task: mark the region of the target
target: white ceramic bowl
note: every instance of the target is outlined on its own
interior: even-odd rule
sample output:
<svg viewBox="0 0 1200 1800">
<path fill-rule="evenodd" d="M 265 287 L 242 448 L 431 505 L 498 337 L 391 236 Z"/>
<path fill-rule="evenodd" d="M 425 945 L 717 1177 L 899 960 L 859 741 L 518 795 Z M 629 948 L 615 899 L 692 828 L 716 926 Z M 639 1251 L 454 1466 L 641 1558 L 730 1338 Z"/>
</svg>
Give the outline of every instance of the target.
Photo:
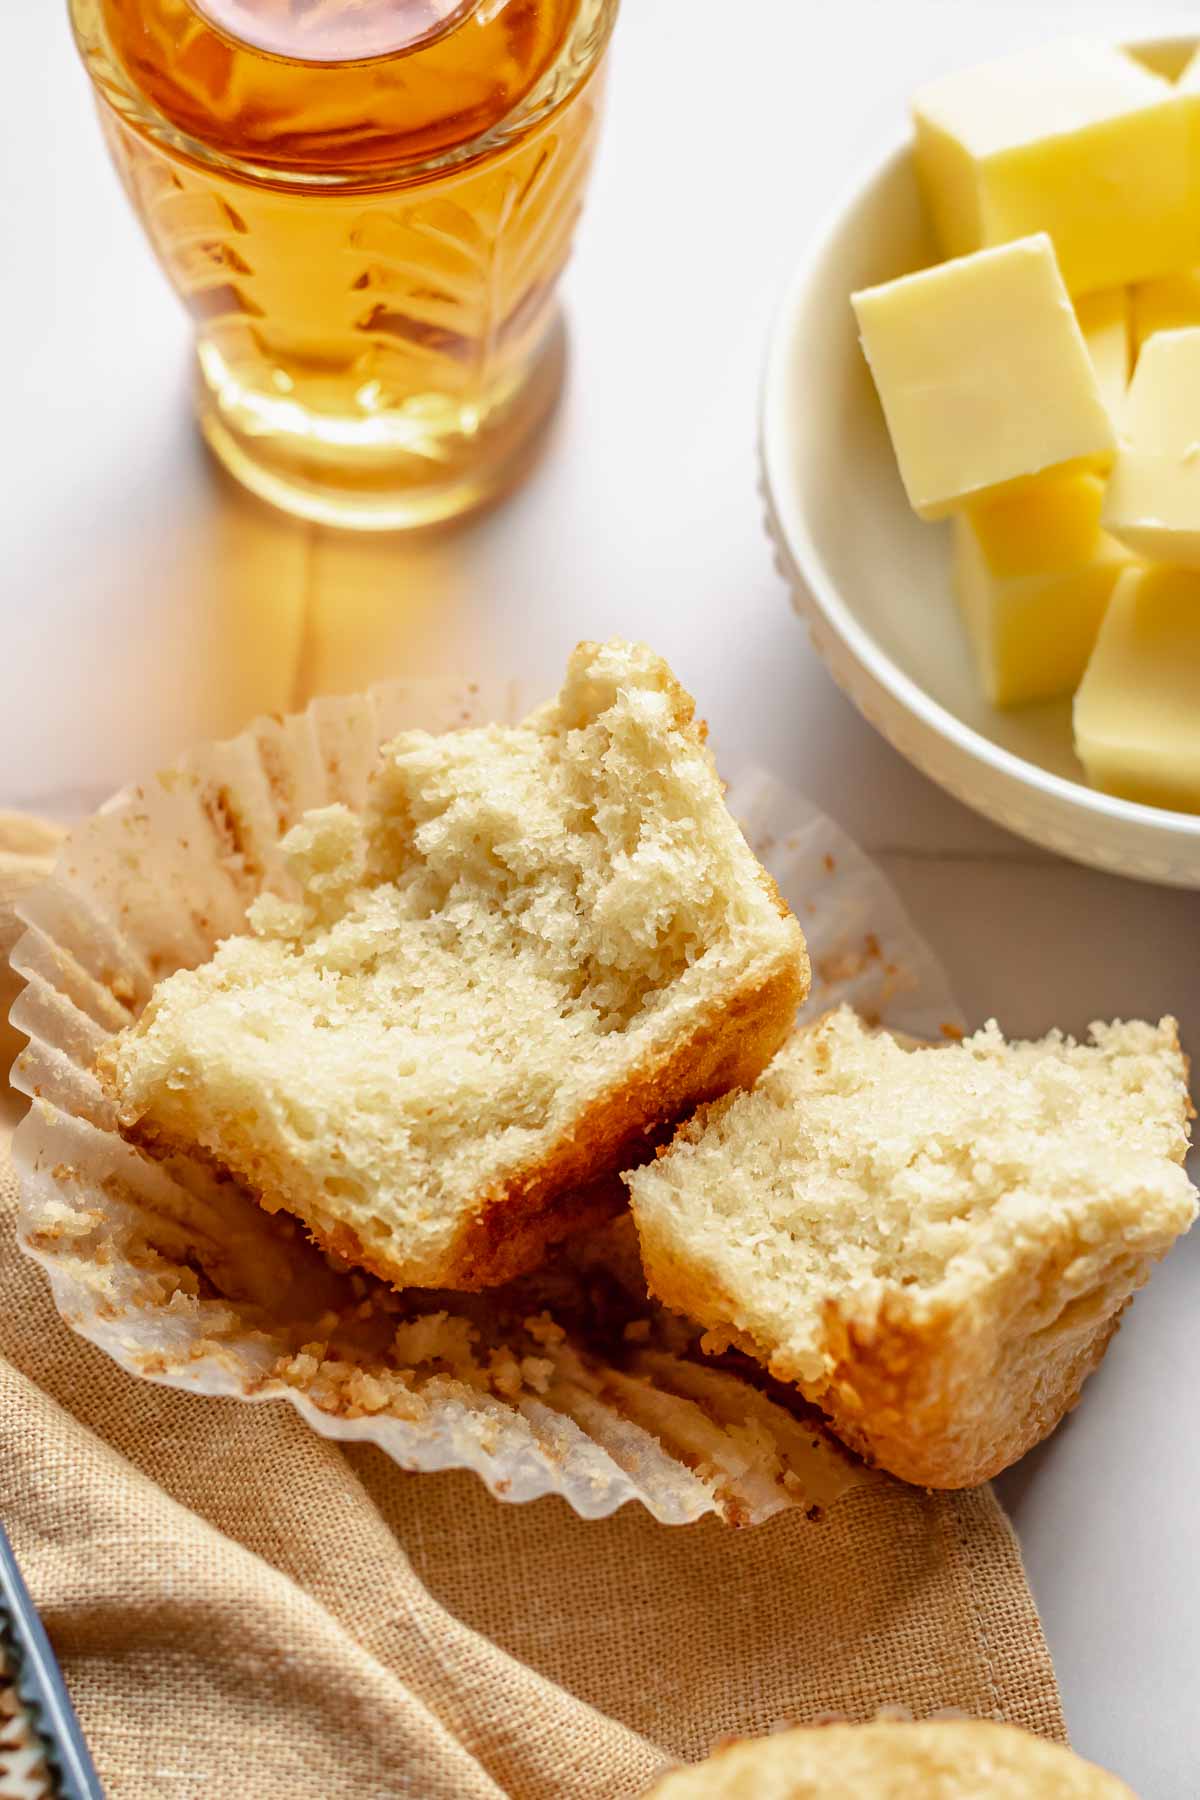
<svg viewBox="0 0 1200 1800">
<path fill-rule="evenodd" d="M 853 193 L 809 251 L 778 314 L 767 362 L 761 424 L 762 473 L 768 524 L 799 612 L 807 619 L 814 645 L 865 717 L 912 763 L 965 803 L 1029 840 L 1101 869 L 1184 887 L 1200 887 L 1200 817 L 1161 810 L 1104 795 L 1089 787 L 1073 752 L 1069 700 L 1004 712 L 989 706 L 979 690 L 951 592 L 949 526 L 921 523 L 907 505 L 873 385 L 860 352 L 849 299 L 851 292 L 934 261 L 907 146 L 889 155 Z M 1178 41 L 1153 45 L 1154 60 L 1175 61 Z"/>
</svg>

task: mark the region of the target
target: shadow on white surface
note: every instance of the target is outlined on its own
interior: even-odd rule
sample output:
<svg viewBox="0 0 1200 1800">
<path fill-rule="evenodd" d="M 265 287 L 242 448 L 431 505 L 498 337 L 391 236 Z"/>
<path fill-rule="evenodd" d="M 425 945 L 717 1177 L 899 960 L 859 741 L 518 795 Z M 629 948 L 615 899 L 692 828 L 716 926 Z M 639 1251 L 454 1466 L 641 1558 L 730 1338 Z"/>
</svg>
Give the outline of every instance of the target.
<svg viewBox="0 0 1200 1800">
<path fill-rule="evenodd" d="M 1054 1436 L 995 1484 L 1021 1539 L 1026 1565 L 1055 1661 L 1073 1739 L 1083 1752 L 1127 1779 L 1146 1800 L 1193 1800 L 1199 1788 L 1195 1748 L 1187 1721 L 1165 1722 L 1162 1697 L 1176 1691 L 1181 1671 L 1196 1669 L 1196 1608 L 1190 1573 L 1194 1566 L 1195 1498 L 1200 1478 L 1194 1407 L 1181 1410 L 1180 1371 L 1193 1363 L 1196 1347 L 1196 1286 L 1200 1271 L 1200 1233 L 1180 1244 L 1134 1300 L 1100 1370 L 1087 1382 L 1080 1405 Z"/>
</svg>

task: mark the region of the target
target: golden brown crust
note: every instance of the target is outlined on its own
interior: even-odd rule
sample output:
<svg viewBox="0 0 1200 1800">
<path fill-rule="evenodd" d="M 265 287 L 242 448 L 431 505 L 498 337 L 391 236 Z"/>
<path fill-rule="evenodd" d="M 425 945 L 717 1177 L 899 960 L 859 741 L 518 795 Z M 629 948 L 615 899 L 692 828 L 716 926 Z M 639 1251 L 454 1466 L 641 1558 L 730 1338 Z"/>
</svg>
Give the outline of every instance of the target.
<svg viewBox="0 0 1200 1800">
<path fill-rule="evenodd" d="M 1124 1301 L 1068 1350 L 1040 1355 L 1035 1382 L 1014 1381 L 1012 1368 L 985 1372 L 973 1404 L 964 1406 L 958 1386 L 947 1381 L 959 1349 L 952 1323 L 944 1320 L 931 1330 L 919 1330 L 903 1321 L 883 1321 L 872 1334 L 842 1326 L 844 1349 L 827 1388 L 806 1387 L 806 1394 L 821 1408 L 842 1440 L 867 1460 L 912 1484 L 940 1490 L 977 1486 L 1007 1468 L 1052 1431 L 1079 1400 L 1083 1383 L 1099 1364 L 1117 1328 Z"/>
<path fill-rule="evenodd" d="M 513 1219 L 510 1237 L 502 1242 L 493 1266 L 507 1271 L 486 1282 L 478 1282 L 472 1288 L 460 1280 L 436 1283 L 466 1292 L 512 1280 L 538 1266 L 549 1247 L 580 1231 L 596 1229 L 608 1222 L 624 1205 L 627 1197 L 620 1181 L 613 1175 L 583 1187 L 548 1197 L 540 1210 Z M 352 1228 L 341 1222 L 328 1234 L 302 1220 L 306 1233 L 322 1249 L 397 1286 L 396 1269 L 365 1247 Z"/>
<path fill-rule="evenodd" d="M 751 1085 L 785 1039 L 808 988 L 809 968 L 798 927 L 796 949 L 710 1014 L 703 1024 L 667 1053 L 636 1068 L 619 1087 L 599 1097 L 549 1158 L 518 1172 L 501 1187 L 485 1194 L 438 1267 L 429 1270 L 420 1285 L 472 1291 L 504 1283 L 538 1266 L 550 1245 L 610 1218 L 625 1201 L 624 1189 L 610 1179 L 621 1169 L 643 1159 L 656 1137 L 699 1103 L 738 1087 Z M 207 1161 L 238 1181 L 269 1210 L 283 1208 L 293 1213 L 320 1247 L 399 1286 L 412 1286 L 410 1264 L 389 1262 L 379 1245 L 368 1245 L 345 1223 L 326 1229 L 313 1217 L 303 1194 L 291 1192 L 265 1157 L 239 1166 L 207 1156 Z M 120 1127 L 123 1136 L 155 1156 L 202 1154 L 192 1142 L 177 1138 L 145 1116 L 135 1124 Z M 102 1055 L 97 1065 L 102 1083 L 112 1092 L 112 1076 Z"/>
<path fill-rule="evenodd" d="M 578 1231 L 596 1229 L 608 1222 L 628 1202 L 625 1188 L 614 1174 L 580 1188 L 548 1198 L 539 1212 L 526 1221 L 524 1232 L 518 1226 L 513 1234 L 517 1252 L 511 1256 L 514 1277 L 538 1265 L 545 1248 Z M 133 1125 L 120 1127 L 122 1137 L 158 1161 L 181 1155 L 200 1161 L 222 1179 L 233 1181 L 268 1211 L 281 1210 L 268 1191 L 255 1188 L 212 1152 L 187 1141 L 176 1138 L 145 1117 Z M 295 1214 L 309 1239 L 322 1251 L 394 1285 L 395 1269 L 373 1252 L 347 1223 L 339 1222 L 329 1231 Z"/>
<path fill-rule="evenodd" d="M 704 1325 L 714 1334 L 714 1347 L 733 1346 L 760 1361 L 776 1379 L 791 1383 L 826 1415 L 838 1436 L 868 1462 L 916 1485 L 940 1489 L 971 1487 L 990 1479 L 1051 1433 L 1079 1398 L 1084 1381 L 1100 1363 L 1133 1288 L 1144 1282 L 1150 1263 L 1117 1256 L 1102 1285 L 1068 1300 L 1056 1317 L 1046 1318 L 1047 1296 L 1075 1249 L 1067 1245 L 1043 1270 L 1034 1304 L 988 1315 L 986 1295 L 969 1317 L 948 1306 L 917 1321 L 894 1298 L 870 1325 L 845 1319 L 833 1302 L 825 1310 L 825 1347 L 831 1373 L 823 1382 L 803 1378 L 782 1350 L 760 1343 L 750 1331 L 728 1326 L 740 1308 L 704 1271 L 678 1256 L 644 1217 L 638 1221 L 643 1264 L 650 1292 L 665 1304 Z"/>
<path fill-rule="evenodd" d="M 763 1738 L 724 1744 L 700 1765 L 667 1773 L 650 1789 L 644 1800 L 918 1800 L 979 1800 L 984 1795 L 1026 1800 L 1137 1800 L 1123 1782 L 1060 1745 L 1049 1743 L 1013 1726 L 989 1720 L 880 1721 L 800 1727 Z"/>
<path fill-rule="evenodd" d="M 488 1196 L 462 1231 L 452 1252 L 444 1285 L 470 1290 L 503 1282 L 535 1266 L 553 1237 L 538 1224 L 544 1216 L 554 1225 L 553 1197 L 574 1191 L 644 1159 L 658 1133 L 698 1105 L 734 1088 L 751 1086 L 787 1036 L 808 985 L 807 958 L 798 960 L 781 960 L 768 976 L 738 992 L 687 1039 L 652 1064 L 643 1064 L 618 1088 L 600 1097 L 577 1123 L 574 1133 L 551 1157 L 517 1175 Z M 562 1237 L 573 1227 L 566 1225 L 555 1236 Z"/>
</svg>

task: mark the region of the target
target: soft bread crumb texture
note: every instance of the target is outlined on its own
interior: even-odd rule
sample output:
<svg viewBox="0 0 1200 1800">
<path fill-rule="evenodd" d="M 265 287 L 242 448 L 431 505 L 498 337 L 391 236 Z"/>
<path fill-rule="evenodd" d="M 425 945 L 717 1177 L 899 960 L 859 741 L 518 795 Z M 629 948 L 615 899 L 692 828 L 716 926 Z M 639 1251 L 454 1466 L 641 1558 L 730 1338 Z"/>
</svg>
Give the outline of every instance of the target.
<svg viewBox="0 0 1200 1800">
<path fill-rule="evenodd" d="M 974 1720 L 880 1721 L 859 1725 L 829 1725 L 785 1730 L 766 1738 L 727 1745 L 697 1766 L 671 1773 L 655 1785 L 645 1800 L 984 1800 L 1131 1800 L 1137 1799 L 1122 1781 L 1071 1752 L 1009 1725 Z"/>
<path fill-rule="evenodd" d="M 934 1487 L 969 1486 L 992 1476 L 1052 1430 L 1101 1356 L 1125 1302 L 1197 1213 L 1196 1194 L 1181 1165 L 1188 1149 L 1187 1067 L 1173 1022 L 1095 1024 L 1084 1045 L 1056 1033 L 1037 1043 L 1006 1043 L 994 1022 L 957 1046 L 905 1048 L 843 1008 L 793 1036 L 753 1089 L 701 1108 L 654 1163 L 626 1176 L 649 1284 L 660 1299 L 707 1326 L 709 1349 L 738 1346 L 802 1389 L 853 1447 L 906 1480 Z"/>
<path fill-rule="evenodd" d="M 616 642 L 576 649 L 560 697 L 519 726 L 403 734 L 385 748 L 365 817 L 335 805 L 307 815 L 284 840 L 294 896 L 263 894 L 250 910 L 248 934 L 222 941 L 209 963 L 161 982 L 140 1021 L 108 1046 L 100 1062 L 126 1134 L 156 1149 L 199 1149 L 247 1184 L 268 1208 L 295 1212 L 324 1246 L 402 1285 L 479 1288 L 535 1265 L 549 1243 L 612 1212 L 622 1190 L 598 1179 L 647 1153 L 648 1138 L 701 1100 L 753 1080 L 786 1035 L 809 982 L 803 936 L 731 817 L 691 699 L 649 649 Z"/>
</svg>

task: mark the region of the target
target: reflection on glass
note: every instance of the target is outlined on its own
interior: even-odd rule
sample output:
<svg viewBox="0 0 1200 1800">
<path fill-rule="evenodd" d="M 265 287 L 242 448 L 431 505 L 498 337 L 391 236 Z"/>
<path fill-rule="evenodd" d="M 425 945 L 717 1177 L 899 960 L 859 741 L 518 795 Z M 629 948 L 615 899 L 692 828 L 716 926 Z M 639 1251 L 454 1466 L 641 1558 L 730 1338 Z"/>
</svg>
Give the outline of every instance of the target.
<svg viewBox="0 0 1200 1800">
<path fill-rule="evenodd" d="M 324 523 L 382 527 L 428 522 L 466 510 L 512 483 L 557 397 L 564 357 L 555 286 L 570 249 L 596 137 L 601 65 L 618 0 L 88 0 L 70 0 L 76 33 L 98 94 L 104 132 L 128 193 L 164 269 L 195 320 L 200 423 L 211 446 L 238 478 L 272 502 Z"/>
</svg>

